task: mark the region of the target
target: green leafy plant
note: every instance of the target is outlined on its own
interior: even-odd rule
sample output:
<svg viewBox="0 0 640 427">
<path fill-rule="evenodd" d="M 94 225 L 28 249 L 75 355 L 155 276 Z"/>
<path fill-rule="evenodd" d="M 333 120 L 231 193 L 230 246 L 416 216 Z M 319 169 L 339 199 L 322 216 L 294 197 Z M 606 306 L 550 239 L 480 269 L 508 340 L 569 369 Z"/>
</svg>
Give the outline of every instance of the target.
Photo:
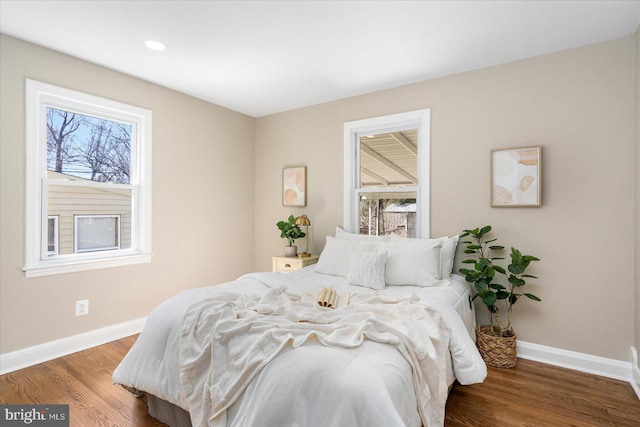
<svg viewBox="0 0 640 427">
<path fill-rule="evenodd" d="M 479 297 L 489 311 L 491 331 L 501 337 L 514 336 L 512 325 L 512 313 L 513 307 L 520 297 L 524 296 L 535 301 L 542 301 L 536 296 L 529 293 L 521 293 L 519 289 L 526 285 L 525 278 L 538 278 L 525 273 L 531 262 L 540 260 L 536 257 L 531 255 L 524 255 L 517 249 L 511 246 L 510 261 L 506 269 L 494 262 L 505 258 L 492 255 L 505 250 L 504 246 L 493 244 L 497 239 L 487 239 L 487 234 L 491 232 L 492 227 L 488 225 L 483 227 L 470 230 L 464 230 L 460 237 L 471 237 L 472 241 L 461 241 L 466 244 L 465 254 L 474 255 L 474 257 L 461 261 L 465 264 L 471 264 L 474 269 L 462 268 L 458 271 L 465 276 L 465 280 L 473 284 L 475 292 L 470 302 Z M 507 322 L 505 326 L 500 316 L 500 309 L 501 305 L 505 310 L 507 314 Z M 501 275 L 507 278 L 506 286 L 494 281 Z"/>
<path fill-rule="evenodd" d="M 277 222 L 276 226 L 281 232 L 280 237 L 288 239 L 288 246 L 293 246 L 295 239 L 303 238 L 307 235 L 303 232 L 299 226 L 295 224 L 295 217 L 291 214 L 286 221 L 281 221 Z"/>
</svg>

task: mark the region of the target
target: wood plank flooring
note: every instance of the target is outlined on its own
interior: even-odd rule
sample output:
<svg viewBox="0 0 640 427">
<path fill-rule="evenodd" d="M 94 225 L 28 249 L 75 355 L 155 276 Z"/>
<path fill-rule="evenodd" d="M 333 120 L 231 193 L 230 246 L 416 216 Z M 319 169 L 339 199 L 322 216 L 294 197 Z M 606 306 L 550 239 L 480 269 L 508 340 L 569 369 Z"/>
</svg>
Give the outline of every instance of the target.
<svg viewBox="0 0 640 427">
<path fill-rule="evenodd" d="M 488 376 L 484 383 L 470 386 L 455 385 L 450 394 L 446 408 L 446 426 L 485 426 L 489 427 L 498 426 L 578 426 L 582 427 L 625 426 L 640 427 L 640 402 L 629 383 L 526 360 L 519 359 L 517 367 L 512 369 L 488 368 Z"/>
<path fill-rule="evenodd" d="M 138 336 L 132 336 L 100 346 L 0 376 L 0 404 L 69 404 L 70 427 L 108 426 L 119 427 L 148 426 L 165 426 L 148 415 L 144 403 L 119 386 L 112 384 L 111 377 L 113 371 L 133 344 Z"/>
<path fill-rule="evenodd" d="M 628 383 L 609 379 L 521 359 L 515 369 L 490 368 L 487 380 L 482 384 L 467 386 L 454 385 L 446 407 L 446 427 L 469 426 L 477 427 L 540 426 L 625 426 L 640 427 L 640 402 Z M 0 404 L 70 404 L 70 427 L 106 426 L 138 427 L 164 425 L 148 415 L 144 403 L 122 388 L 111 383 L 111 373 L 135 341 L 136 335 L 84 351 L 0 376 Z"/>
</svg>

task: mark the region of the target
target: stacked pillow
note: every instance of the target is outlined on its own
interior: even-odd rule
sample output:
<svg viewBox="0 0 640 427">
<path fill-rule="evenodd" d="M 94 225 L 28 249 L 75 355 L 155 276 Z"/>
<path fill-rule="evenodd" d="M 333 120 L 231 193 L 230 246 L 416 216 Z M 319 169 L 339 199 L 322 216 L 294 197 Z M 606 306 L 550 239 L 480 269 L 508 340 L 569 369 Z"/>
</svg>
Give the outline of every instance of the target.
<svg viewBox="0 0 640 427">
<path fill-rule="evenodd" d="M 348 282 L 354 285 L 368 287 L 377 290 L 384 289 L 386 280 L 385 275 L 387 260 L 387 252 L 379 250 L 372 251 L 352 251 L 349 258 L 350 262 L 347 277 Z"/>
<path fill-rule="evenodd" d="M 379 235 L 381 236 L 371 235 L 357 234 L 351 233 L 337 226 L 335 234 L 335 238 L 339 239 L 352 240 L 371 242 L 387 242 L 391 240 L 391 235 Z M 401 236 L 395 236 L 399 238 Z"/>
<path fill-rule="evenodd" d="M 343 239 L 335 237 L 327 236 L 325 246 L 316 265 L 316 271 L 325 274 L 347 277 L 350 265 L 350 257 L 352 252 L 371 252 L 376 251 L 378 247 L 375 242 L 370 242 L 353 239 Z"/>
<path fill-rule="evenodd" d="M 440 251 L 442 243 L 439 239 L 402 239 L 402 241 L 392 241 L 385 244 L 388 258 L 385 275 L 385 284 L 390 285 L 400 286 L 404 285 L 425 286 L 433 286 L 441 283 L 440 274 Z"/>
<path fill-rule="evenodd" d="M 419 239 L 403 238 L 396 235 L 375 236 L 352 234 L 337 226 L 335 237 L 327 236 L 325 247 L 316 266 L 316 270 L 320 273 L 346 277 L 351 284 L 369 287 L 373 289 L 383 289 L 385 285 L 436 286 L 443 283 L 451 277 L 455 252 L 459 236 L 431 239 Z"/>
<path fill-rule="evenodd" d="M 414 244 L 411 242 L 430 241 L 438 241 L 441 243 L 439 257 L 440 255 L 440 266 L 439 279 L 450 279 L 452 273 L 455 253 L 459 238 L 458 235 L 451 237 L 441 237 L 437 239 L 420 239 L 404 238 L 392 233 L 390 236 L 390 241 L 395 242 L 405 242 L 410 244 Z"/>
</svg>

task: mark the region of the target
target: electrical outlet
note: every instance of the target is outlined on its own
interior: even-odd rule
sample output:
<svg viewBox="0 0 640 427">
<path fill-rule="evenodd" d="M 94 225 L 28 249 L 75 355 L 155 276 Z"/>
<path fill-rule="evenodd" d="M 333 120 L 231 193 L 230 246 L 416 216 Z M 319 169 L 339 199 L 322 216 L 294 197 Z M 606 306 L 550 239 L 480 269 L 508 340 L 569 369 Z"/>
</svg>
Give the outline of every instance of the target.
<svg viewBox="0 0 640 427">
<path fill-rule="evenodd" d="M 90 300 L 86 299 L 84 300 L 80 300 L 76 301 L 76 305 L 75 314 L 77 316 L 87 315 L 89 311 L 89 301 Z"/>
</svg>

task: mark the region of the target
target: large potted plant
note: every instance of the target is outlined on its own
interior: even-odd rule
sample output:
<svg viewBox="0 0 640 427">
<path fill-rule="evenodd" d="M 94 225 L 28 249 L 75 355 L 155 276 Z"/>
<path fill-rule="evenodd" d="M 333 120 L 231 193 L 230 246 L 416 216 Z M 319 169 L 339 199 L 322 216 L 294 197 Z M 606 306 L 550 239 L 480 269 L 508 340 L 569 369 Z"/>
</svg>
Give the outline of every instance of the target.
<svg viewBox="0 0 640 427">
<path fill-rule="evenodd" d="M 498 239 L 488 239 L 487 234 L 491 232 L 491 226 L 462 231 L 461 238 L 470 237 L 471 241 L 461 241 L 467 245 L 464 253 L 473 256 L 461 262 L 472 265 L 474 269 L 462 268 L 458 271 L 465 276 L 465 280 L 473 284 L 474 292 L 471 303 L 478 297 L 489 311 L 490 325 L 478 326 L 476 333 L 476 342 L 482 356 L 487 364 L 497 367 L 515 367 L 517 359 L 516 350 L 516 336 L 512 324 L 512 313 L 514 305 L 523 296 L 535 301 L 542 301 L 538 297 L 530 293 L 521 292 L 521 288 L 526 285 L 526 279 L 537 277 L 525 273 L 531 262 L 540 261 L 537 257 L 530 255 L 524 255 L 517 249 L 511 246 L 510 261 L 506 269 L 494 262 L 505 258 L 492 255 L 504 251 L 504 246 L 494 244 Z M 506 287 L 496 281 L 501 276 L 507 279 Z M 502 315 L 506 314 L 506 322 Z"/>
<path fill-rule="evenodd" d="M 280 238 L 286 238 L 288 242 L 288 246 L 285 247 L 285 256 L 290 257 L 295 257 L 297 254 L 297 246 L 294 245 L 295 240 L 306 236 L 299 226 L 295 224 L 295 217 L 291 214 L 286 221 L 281 221 L 277 222 L 276 226 L 281 232 Z"/>
</svg>

